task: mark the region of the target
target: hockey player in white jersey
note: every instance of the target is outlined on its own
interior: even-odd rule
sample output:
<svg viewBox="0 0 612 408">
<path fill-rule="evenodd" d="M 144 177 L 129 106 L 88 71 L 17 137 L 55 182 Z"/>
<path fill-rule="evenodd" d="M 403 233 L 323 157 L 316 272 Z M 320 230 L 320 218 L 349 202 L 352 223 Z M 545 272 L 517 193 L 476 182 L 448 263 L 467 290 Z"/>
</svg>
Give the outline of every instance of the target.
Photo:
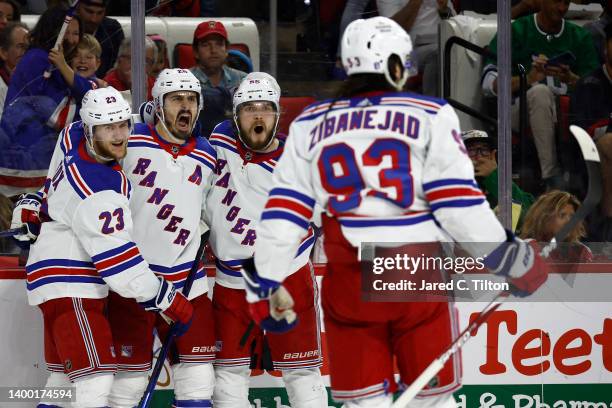
<svg viewBox="0 0 612 408">
<path fill-rule="evenodd" d="M 284 136 L 278 137 L 280 87 L 271 75 L 259 72 L 249 74 L 240 84 L 233 97 L 234 120 L 226 120 L 215 127 L 209 140 L 217 152 L 217 166 L 213 186 L 206 200 L 203 217 L 211 229 L 210 242 L 216 258 L 216 282 L 213 299 L 218 347 L 215 364 L 216 380 L 213 405 L 218 408 L 250 408 L 248 399 L 251 355 L 259 357 L 252 367 L 281 370 L 291 406 L 297 408 L 327 408 L 327 393 L 320 374 L 321 356 L 318 321 L 316 287 L 309 257 L 315 238 L 312 228 L 308 228 L 288 266 L 285 284 L 294 290 L 296 310 L 300 313 L 300 323 L 295 330 L 282 334 L 267 333 L 265 339 L 262 330 L 256 326 L 250 330 L 248 339 L 240 340 L 251 323 L 240 270 L 243 260 L 252 257 L 257 235 L 257 225 L 271 188 L 272 175 L 285 143 Z M 271 348 L 268 362 L 263 356 L 267 355 L 264 342 Z"/>
<path fill-rule="evenodd" d="M 199 224 L 204 197 L 209 188 L 216 161 L 215 152 L 206 139 L 192 134 L 199 111 L 203 105 L 199 81 L 187 69 L 166 69 L 160 73 L 153 88 L 155 124 L 136 123 L 129 139 L 126 157 L 121 161 L 124 172 L 133 188 L 130 204 L 134 224 L 133 237 L 149 267 L 158 275 L 173 283 L 178 290 L 182 288 L 193 263 L 200 241 Z M 147 374 L 151 366 L 154 326 L 163 338 L 169 326 L 151 313 L 144 313 L 135 301 L 110 291 L 108 311 L 117 358 L 118 369 L 110 397 L 110 404 L 115 408 L 130 408 L 137 405 L 142 396 L 148 380 Z M 194 309 L 193 323 L 188 331 L 177 340 L 172 362 L 176 407 L 210 407 L 214 384 L 213 362 L 216 348 L 211 300 L 207 297 L 208 286 L 203 267 L 199 266 L 189 297 Z M 31 195 L 14 209 L 14 226 L 31 225 L 36 213 L 35 197 Z M 52 160 L 59 160 L 78 143 L 78 139 L 61 137 Z M 26 240 L 35 238 L 34 227 L 20 239 Z"/>
<path fill-rule="evenodd" d="M 155 124 L 136 123 L 128 144 L 128 153 L 123 162 L 124 171 L 134 187 L 131 205 L 135 227 L 134 238 L 155 273 L 172 282 L 180 290 L 194 261 L 200 241 L 199 224 L 204 197 L 209 189 L 216 162 L 215 153 L 207 140 L 193 133 L 203 103 L 199 81 L 187 69 L 165 69 L 159 75 L 152 90 Z M 207 279 L 203 268 L 200 264 L 189 297 L 194 309 L 193 323 L 185 334 L 177 339 L 171 359 L 175 396 L 174 407 L 210 407 L 214 385 L 215 335 L 211 301 L 207 295 Z M 144 315 L 131 300 L 110 293 L 109 318 L 118 355 L 119 371 L 111 395 L 112 407 L 129 408 L 138 404 L 147 383 L 147 373 L 151 365 L 154 326 L 163 339 L 169 325 L 151 315 Z"/>
<path fill-rule="evenodd" d="M 70 387 L 73 381 L 76 391 L 76 398 L 71 407 L 106 407 L 117 364 L 109 324 L 105 315 L 106 299 L 109 288 L 121 295 L 135 300 L 143 310 L 156 311 L 186 328 L 192 317 L 193 309 L 187 299 L 177 292 L 172 284 L 154 275 L 133 239 L 133 223 L 128 201 L 131 194 L 131 186 L 117 161 L 125 156 L 130 128 L 131 111 L 129 105 L 113 87 L 89 91 L 84 97 L 80 114 L 83 122 L 74 122 L 62 131 L 61 137 L 75 141 L 64 157 L 57 157 L 50 170 L 41 216 L 44 221 L 37 242 L 32 245 L 26 267 L 28 300 L 31 305 L 38 305 L 43 313 L 45 358 L 50 374 L 46 387 Z M 43 403 L 39 407 L 59 407 L 53 403 Z"/>
<path fill-rule="evenodd" d="M 272 188 L 258 227 L 254 264 L 244 264 L 250 311 L 265 312 L 269 327 L 282 329 L 293 325 L 296 317 L 292 306 L 294 293 L 283 285 L 317 203 L 324 209 L 323 227 L 328 265 L 322 288 L 322 298 L 329 351 L 332 396 L 346 407 L 391 407 L 393 392 L 397 390 L 393 361 L 397 361 L 402 383 L 409 384 L 449 346 L 456 333 L 452 302 L 370 303 L 362 301 L 361 270 L 357 257 L 360 242 L 404 242 L 425 243 L 446 240 L 449 234 L 456 242 L 489 243 L 495 248 L 483 261 L 489 269 L 506 277 L 517 291 L 526 294 L 533 292 L 547 279 L 547 267 L 531 246 L 503 230 L 474 180 L 473 168 L 461 140 L 458 119 L 452 107 L 442 100 L 400 92 L 409 74 L 412 45 L 409 35 L 394 21 L 381 17 L 351 22 L 342 38 L 342 61 L 349 77 L 336 99 L 311 105 L 292 123 L 284 152 L 275 169 Z M 460 386 L 459 356 L 455 355 L 409 406 L 448 408 L 457 406 L 451 394 Z M 479 245 L 467 246 L 478 256 Z M 282 192 L 283 201 L 274 192 Z"/>
</svg>

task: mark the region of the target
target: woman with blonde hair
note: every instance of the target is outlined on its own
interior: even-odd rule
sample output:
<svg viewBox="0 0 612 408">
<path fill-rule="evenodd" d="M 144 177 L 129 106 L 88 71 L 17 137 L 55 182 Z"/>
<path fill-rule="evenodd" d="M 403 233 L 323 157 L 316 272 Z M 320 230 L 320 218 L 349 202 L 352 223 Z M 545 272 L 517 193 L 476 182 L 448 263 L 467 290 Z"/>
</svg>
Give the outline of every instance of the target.
<svg viewBox="0 0 612 408">
<path fill-rule="evenodd" d="M 581 204 L 577 197 L 568 192 L 557 190 L 552 190 L 540 196 L 530 208 L 525 217 L 521 230 L 520 237 L 526 239 L 532 239 L 544 243 L 549 243 L 561 229 L 572 217 Z M 569 244 L 567 253 L 561 253 L 559 249 L 552 252 L 550 256 L 554 259 L 576 262 L 591 262 L 592 254 L 589 248 L 579 241 L 586 236 L 585 223 L 581 221 L 565 238 L 564 242 Z"/>
</svg>

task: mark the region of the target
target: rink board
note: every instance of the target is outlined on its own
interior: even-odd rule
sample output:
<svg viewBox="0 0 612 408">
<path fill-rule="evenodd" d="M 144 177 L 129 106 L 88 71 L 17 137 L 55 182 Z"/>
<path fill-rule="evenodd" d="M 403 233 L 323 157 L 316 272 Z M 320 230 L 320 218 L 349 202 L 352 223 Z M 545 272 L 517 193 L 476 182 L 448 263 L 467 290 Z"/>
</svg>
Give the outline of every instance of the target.
<svg viewBox="0 0 612 408">
<path fill-rule="evenodd" d="M 612 304 L 600 302 L 565 303 L 560 301 L 555 303 L 507 303 L 492 317 L 488 326 L 481 328 L 465 347 L 462 356 L 464 387 L 455 394 L 460 407 L 519 408 L 599 408 L 612 407 Z M 42 324 L 40 311 L 27 305 L 23 269 L 3 264 L 0 270 L 0 302 L 3 312 L 0 316 L 2 334 L 0 386 L 36 387 L 43 385 L 47 375 L 42 352 Z M 253 372 L 251 400 L 255 407 L 278 407 L 289 406 L 279 373 Z M 154 407 L 167 407 L 172 397 L 172 383 L 166 365 L 158 382 Z M 482 303 L 459 303 L 460 327 L 465 327 L 471 315 L 482 309 Z M 321 370 L 329 386 L 328 366 L 326 361 Z M 29 407 L 33 404 L 12 404 L 6 407 Z M 326 344 L 323 336 L 323 355 L 326 356 Z M 317 271 L 319 276 L 324 267 L 319 267 Z M 582 274 L 577 274 L 577 280 L 582 279 Z"/>
</svg>

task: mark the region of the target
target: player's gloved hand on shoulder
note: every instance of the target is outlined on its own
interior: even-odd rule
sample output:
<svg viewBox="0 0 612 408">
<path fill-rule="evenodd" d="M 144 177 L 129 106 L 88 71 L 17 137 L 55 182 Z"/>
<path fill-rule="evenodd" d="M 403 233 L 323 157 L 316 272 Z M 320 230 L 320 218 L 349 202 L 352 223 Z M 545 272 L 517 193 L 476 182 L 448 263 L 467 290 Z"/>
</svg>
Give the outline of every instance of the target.
<svg viewBox="0 0 612 408">
<path fill-rule="evenodd" d="M 42 203 L 42 199 L 40 195 L 36 193 L 27 193 L 21 195 L 16 203 L 12 214 L 11 229 L 25 226 L 24 233 L 14 235 L 13 238 L 17 240 L 20 245 L 28 245 L 31 243 L 35 242 L 40 232 L 40 228 L 41 222 L 39 216 L 40 208 Z"/>
<path fill-rule="evenodd" d="M 164 317 L 170 320 L 174 323 L 174 334 L 179 336 L 185 333 L 190 326 L 193 314 L 193 307 L 186 297 L 182 293 L 178 292 L 173 284 L 160 277 L 158 277 L 160 284 L 157 295 L 153 298 L 140 304 L 146 311 L 159 312 Z"/>
<path fill-rule="evenodd" d="M 245 280 L 247 291 L 247 300 L 249 303 L 249 312 L 254 321 L 264 330 L 275 333 L 283 333 L 288 331 L 297 325 L 298 319 L 296 314 L 293 309 L 294 303 L 293 299 L 285 287 L 278 282 L 260 277 L 255 268 L 254 259 L 250 258 L 242 264 L 242 274 Z"/>
<path fill-rule="evenodd" d="M 154 105 L 153 101 L 146 101 L 141 104 L 139 108 L 139 113 L 141 121 L 146 124 L 153 125 L 155 124 L 155 114 Z"/>
<path fill-rule="evenodd" d="M 507 240 L 502 243 L 485 258 L 484 263 L 494 274 L 505 276 L 510 284 L 510 290 L 513 295 L 523 297 L 530 295 L 534 292 L 548 279 L 549 268 L 546 262 L 540 255 L 538 251 L 538 247 L 536 241 L 524 241 L 514 236 L 511 232 L 507 231 Z"/>
</svg>

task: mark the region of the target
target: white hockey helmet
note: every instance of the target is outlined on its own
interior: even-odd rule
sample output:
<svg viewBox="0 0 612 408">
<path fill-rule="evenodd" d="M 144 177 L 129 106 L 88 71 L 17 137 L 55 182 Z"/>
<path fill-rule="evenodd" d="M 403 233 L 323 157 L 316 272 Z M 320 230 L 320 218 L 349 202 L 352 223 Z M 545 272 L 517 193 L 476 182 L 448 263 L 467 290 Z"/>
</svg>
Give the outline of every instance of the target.
<svg viewBox="0 0 612 408">
<path fill-rule="evenodd" d="M 79 112 L 83 123 L 86 127 L 86 137 L 90 138 L 94 135 L 93 127 L 97 125 L 104 125 L 129 120 L 131 126 L 131 108 L 128 102 L 124 98 L 121 93 L 114 88 L 110 86 L 109 87 L 90 90 L 83 96 L 81 107 Z"/>
<path fill-rule="evenodd" d="M 234 121 L 240 138 L 245 145 L 250 146 L 243 138 L 241 133 L 238 119 L 239 109 L 241 105 L 250 102 L 269 102 L 273 104 L 276 112 L 276 116 L 274 126 L 270 137 L 266 145 L 263 149 L 266 149 L 273 141 L 278 127 L 280 116 L 280 99 L 281 89 L 274 77 L 264 72 L 251 72 L 242 81 L 236 90 L 233 96 L 233 109 Z"/>
<path fill-rule="evenodd" d="M 166 68 L 160 72 L 156 80 L 152 89 L 152 93 L 153 101 L 156 113 L 164 122 L 164 96 L 170 92 L 181 91 L 192 91 L 198 93 L 198 113 L 203 107 L 203 99 L 201 89 L 200 81 L 188 70 L 180 68 Z M 194 121 L 194 127 L 197 120 Z"/>
<path fill-rule="evenodd" d="M 130 128 L 132 124 L 131 105 L 126 101 L 121 93 L 114 88 L 109 86 L 109 87 L 90 90 L 83 96 L 81 108 L 79 112 L 85 129 L 84 134 L 91 154 L 105 161 L 110 161 L 114 159 L 103 156 L 96 152 L 93 141 L 95 126 L 111 124 L 127 121 Z"/>
<path fill-rule="evenodd" d="M 278 113 L 280 109 L 280 96 L 281 92 L 280 87 L 274 77 L 264 72 L 251 72 L 242 81 L 236 90 L 233 96 L 233 112 L 236 117 L 239 105 L 247 102 L 262 101 L 271 102 Z"/>
<path fill-rule="evenodd" d="M 387 82 L 398 90 L 402 89 L 408 77 L 414 73 L 411 58 L 413 46 L 409 35 L 397 22 L 385 17 L 378 16 L 367 19 L 358 19 L 349 24 L 343 34 L 341 42 L 341 60 L 347 75 L 365 73 L 384 74 Z M 389 58 L 393 55 L 397 55 L 404 69 L 402 78 L 396 81 L 391 78 L 388 65 Z"/>
</svg>

